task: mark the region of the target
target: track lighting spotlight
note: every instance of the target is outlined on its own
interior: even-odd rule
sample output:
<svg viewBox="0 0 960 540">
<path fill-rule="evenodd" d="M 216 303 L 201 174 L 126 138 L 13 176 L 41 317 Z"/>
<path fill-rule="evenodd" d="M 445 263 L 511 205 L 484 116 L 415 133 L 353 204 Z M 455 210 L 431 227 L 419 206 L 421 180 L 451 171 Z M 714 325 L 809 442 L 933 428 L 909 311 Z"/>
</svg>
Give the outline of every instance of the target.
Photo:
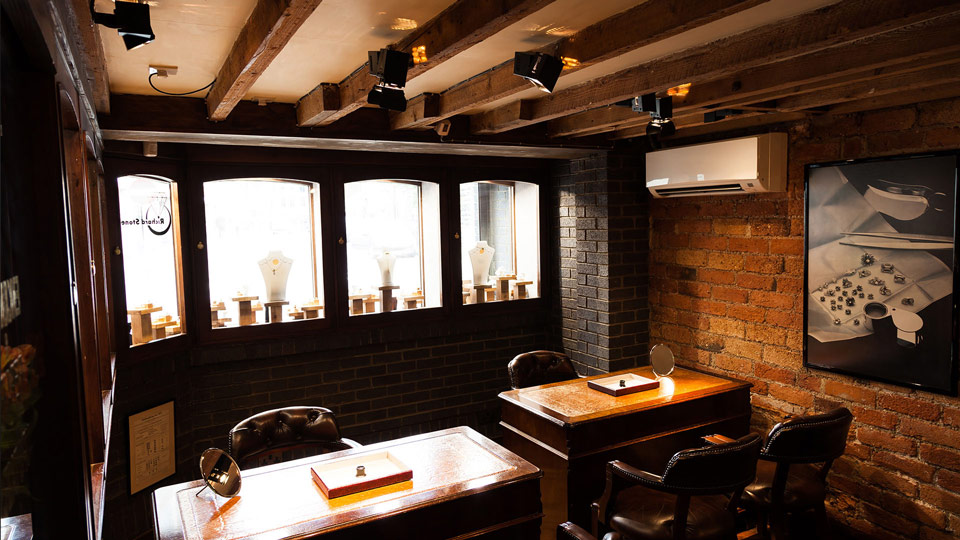
<svg viewBox="0 0 960 540">
<path fill-rule="evenodd" d="M 533 83 L 539 90 L 549 93 L 553 90 L 563 68 L 563 63 L 559 58 L 542 53 L 535 53 L 515 52 L 514 74 L 526 79 Z"/>
<path fill-rule="evenodd" d="M 98 24 L 117 29 L 128 51 L 151 42 L 155 39 L 150 23 L 149 5 L 144 3 L 136 2 L 116 1 L 113 14 L 101 13 L 96 12 L 94 6 L 95 0 L 90 0 L 90 9 L 93 21 Z"/>
<path fill-rule="evenodd" d="M 632 109 L 636 112 L 648 112 L 655 119 L 667 119 L 672 118 L 672 97 L 657 98 L 655 94 L 651 93 L 633 98 L 632 103 Z"/>
<path fill-rule="evenodd" d="M 673 119 L 658 119 L 654 118 L 647 124 L 646 131 L 647 135 L 651 137 L 670 136 L 676 133 L 676 127 L 672 120 Z"/>
<path fill-rule="evenodd" d="M 377 105 L 381 108 L 402 112 L 406 110 L 406 101 L 403 89 L 394 88 L 382 84 L 378 84 L 372 88 L 368 95 L 367 101 L 371 104 Z"/>
<path fill-rule="evenodd" d="M 403 88 L 405 85 L 408 67 L 412 61 L 412 55 L 408 53 L 384 48 L 378 51 L 369 51 L 368 55 L 371 74 L 379 78 L 382 84 L 396 88 Z"/>
</svg>

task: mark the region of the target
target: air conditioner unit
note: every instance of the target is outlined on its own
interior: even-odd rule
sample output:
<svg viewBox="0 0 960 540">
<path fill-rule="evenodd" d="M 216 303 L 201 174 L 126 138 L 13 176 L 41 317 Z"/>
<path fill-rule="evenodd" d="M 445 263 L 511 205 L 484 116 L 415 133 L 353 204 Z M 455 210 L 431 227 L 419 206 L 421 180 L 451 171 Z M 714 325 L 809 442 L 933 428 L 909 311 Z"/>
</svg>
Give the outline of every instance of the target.
<svg viewBox="0 0 960 540">
<path fill-rule="evenodd" d="M 761 135 L 650 152 L 646 154 L 646 186 L 655 198 L 785 191 L 787 174 L 787 133 L 769 133 Z"/>
</svg>

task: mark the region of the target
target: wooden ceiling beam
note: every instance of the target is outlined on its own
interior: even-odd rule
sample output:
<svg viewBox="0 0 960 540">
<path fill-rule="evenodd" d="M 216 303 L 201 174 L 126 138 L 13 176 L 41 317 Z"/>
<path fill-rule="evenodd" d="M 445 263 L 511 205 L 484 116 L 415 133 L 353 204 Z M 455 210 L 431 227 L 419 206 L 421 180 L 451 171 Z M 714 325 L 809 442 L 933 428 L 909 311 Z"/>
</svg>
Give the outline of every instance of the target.
<svg viewBox="0 0 960 540">
<path fill-rule="evenodd" d="M 215 121 L 224 120 L 289 41 L 294 34 L 323 0 L 259 0 L 238 36 L 217 75 L 216 80 L 206 99 L 209 119 Z"/>
<path fill-rule="evenodd" d="M 525 17 L 541 9 L 556 0 L 503 0 L 491 1 L 459 0 L 422 26 L 391 46 L 395 50 L 410 52 L 414 47 L 425 46 L 428 62 L 416 64 L 408 70 L 407 81 L 411 80 Z M 300 99 L 297 109 L 299 126 L 321 126 L 329 124 L 364 106 L 367 102 L 367 95 L 377 81 L 370 73 L 366 62 L 339 84 L 339 108 L 332 111 L 324 107 L 324 92 L 320 86 Z M 419 103 L 407 108 L 413 116 L 424 111 Z"/>
<path fill-rule="evenodd" d="M 898 93 L 912 93 L 918 89 L 950 83 L 960 83 L 960 58 L 952 63 L 904 73 L 844 86 L 787 97 L 777 101 L 777 106 L 780 111 L 786 112 L 823 107 L 830 105 Z"/>
<path fill-rule="evenodd" d="M 827 49 L 947 15 L 958 10 L 957 4 L 949 0 L 900 0 L 878 4 L 870 0 L 847 0 L 752 31 L 730 37 L 595 79 L 535 101 L 532 105 L 532 118 L 524 120 L 506 117 L 503 111 L 492 110 L 482 114 L 488 117 L 475 123 L 483 129 L 475 133 L 492 134 L 576 113 L 685 83 L 698 83 L 727 76 L 732 71 L 741 71 Z M 499 119 L 500 124 L 489 119 L 495 116 Z"/>
<path fill-rule="evenodd" d="M 84 75 L 90 82 L 94 107 L 97 113 L 109 114 L 110 110 L 109 78 L 99 28 L 92 19 L 88 0 L 74 0 L 70 3 L 75 14 L 77 27 L 78 50 L 83 57 L 83 63 L 86 67 Z"/>
<path fill-rule="evenodd" d="M 903 106 L 928 101 L 960 97 L 960 86 L 954 82 L 940 85 L 930 86 L 917 89 L 909 93 L 898 93 L 852 101 L 836 105 L 827 109 L 826 113 L 836 115 L 846 114 L 857 112 Z"/>
<path fill-rule="evenodd" d="M 674 0 L 648 0 L 635 7 L 594 24 L 541 50 L 553 54 L 574 58 L 579 61 L 579 67 L 563 69 L 563 75 L 615 57 L 630 51 L 704 25 L 760 4 L 763 0 L 700 0 L 696 2 L 678 2 Z M 440 94 L 440 112 L 437 118 L 419 119 L 412 111 L 392 114 L 391 124 L 394 129 L 407 129 L 419 127 L 427 123 L 464 113 L 483 105 L 514 95 L 531 87 L 527 81 L 513 74 L 513 63 L 511 59 L 478 76 L 457 85 Z M 416 97 L 411 100 L 411 105 L 422 98 Z"/>
<path fill-rule="evenodd" d="M 691 87 L 689 95 L 674 100 L 674 112 L 679 115 L 693 111 L 703 113 L 716 108 L 736 108 L 747 109 L 751 103 L 766 102 L 813 93 L 828 94 L 846 91 L 854 84 L 867 83 L 889 77 L 956 63 L 960 58 L 960 44 L 948 45 L 957 41 L 953 36 L 960 16 L 944 18 L 935 25 L 922 25 L 926 31 L 909 33 L 898 32 L 888 33 L 871 40 L 862 41 L 771 65 Z M 608 106 L 560 118 L 547 122 L 548 134 L 552 137 L 573 137 L 586 136 L 646 124 L 647 118 L 624 107 Z M 757 90 L 767 81 L 779 80 L 778 89 L 762 93 Z M 833 69 L 839 69 L 840 75 L 824 80 L 823 74 L 834 74 Z M 783 109 L 783 105 L 778 103 L 776 109 Z"/>
</svg>

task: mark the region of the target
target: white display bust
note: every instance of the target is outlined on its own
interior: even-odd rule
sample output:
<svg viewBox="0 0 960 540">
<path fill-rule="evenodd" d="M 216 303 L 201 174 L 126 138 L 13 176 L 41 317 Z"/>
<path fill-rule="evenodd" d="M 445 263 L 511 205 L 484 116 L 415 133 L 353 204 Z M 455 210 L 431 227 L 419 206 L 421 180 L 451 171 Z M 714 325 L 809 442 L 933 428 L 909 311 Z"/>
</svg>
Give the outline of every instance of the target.
<svg viewBox="0 0 960 540">
<path fill-rule="evenodd" d="M 496 250 L 485 241 L 478 241 L 476 246 L 468 251 L 473 271 L 473 285 L 475 286 L 488 284 L 489 279 L 489 270 L 495 251 Z"/>
<path fill-rule="evenodd" d="M 264 280 L 266 288 L 267 301 L 274 302 L 285 301 L 285 292 L 290 270 L 293 260 L 285 256 L 279 251 L 270 251 L 264 259 L 258 261 Z"/>
<path fill-rule="evenodd" d="M 393 276 L 396 257 L 387 251 L 385 251 L 376 257 L 377 262 L 381 273 L 382 282 L 382 286 L 393 286 Z"/>
</svg>

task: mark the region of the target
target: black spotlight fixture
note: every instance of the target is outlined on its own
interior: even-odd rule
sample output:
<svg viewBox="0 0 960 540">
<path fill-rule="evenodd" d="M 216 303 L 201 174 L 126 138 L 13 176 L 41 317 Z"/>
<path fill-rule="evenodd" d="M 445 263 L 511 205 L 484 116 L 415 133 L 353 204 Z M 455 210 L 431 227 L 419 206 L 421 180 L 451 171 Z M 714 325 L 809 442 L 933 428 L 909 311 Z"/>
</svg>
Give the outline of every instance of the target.
<svg viewBox="0 0 960 540">
<path fill-rule="evenodd" d="M 94 0 L 90 0 L 90 9 L 93 21 L 97 24 L 117 29 L 128 51 L 151 42 L 155 39 L 150 23 L 149 5 L 145 3 L 120 1 L 115 2 L 113 14 L 95 12 Z"/>
<path fill-rule="evenodd" d="M 537 53 L 515 52 L 514 74 L 528 80 L 542 91 L 549 93 L 554 89 L 563 67 L 562 59 L 543 53 Z"/>
<path fill-rule="evenodd" d="M 406 80 L 408 67 L 412 63 L 413 59 L 411 54 L 385 48 L 378 51 L 368 51 L 370 73 L 379 79 L 378 84 L 374 86 L 368 95 L 368 103 L 376 105 L 382 108 L 403 112 L 406 108 L 406 100 L 403 90 Z"/>
<path fill-rule="evenodd" d="M 631 107 L 633 111 L 649 113 L 651 119 L 647 126 L 646 131 L 649 136 L 653 137 L 673 135 L 676 131 L 676 127 L 672 120 L 673 111 L 672 106 L 672 96 L 658 98 L 654 93 L 650 93 L 636 97 L 631 100 Z"/>
</svg>

